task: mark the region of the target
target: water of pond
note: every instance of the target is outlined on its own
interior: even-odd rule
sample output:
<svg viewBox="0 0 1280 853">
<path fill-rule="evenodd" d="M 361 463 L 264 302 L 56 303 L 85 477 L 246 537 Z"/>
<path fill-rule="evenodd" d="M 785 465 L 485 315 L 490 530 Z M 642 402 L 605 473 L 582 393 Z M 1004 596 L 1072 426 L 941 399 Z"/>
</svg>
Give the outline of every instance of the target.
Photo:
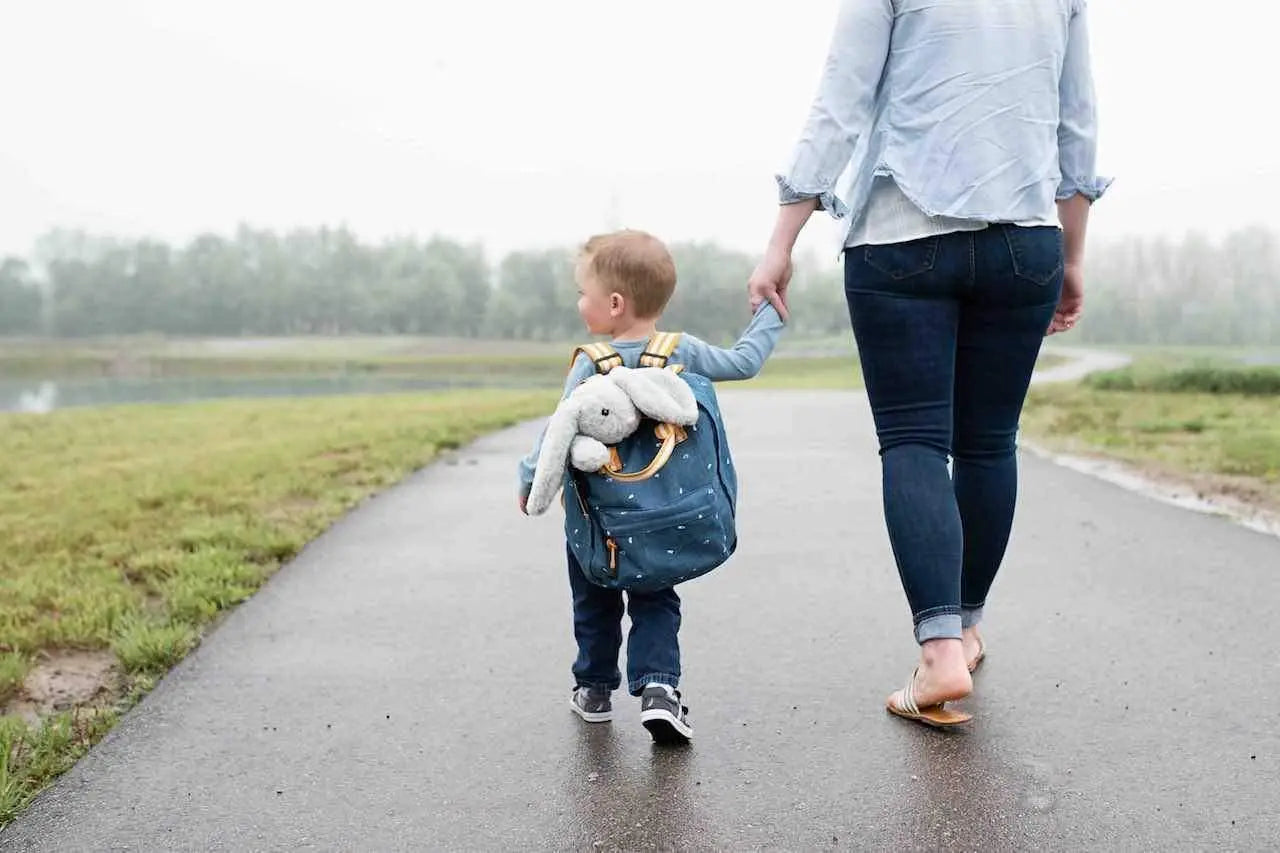
<svg viewBox="0 0 1280 853">
<path fill-rule="evenodd" d="M 472 387 L 497 387 L 469 376 L 465 381 L 438 377 L 423 378 L 356 375 L 352 376 L 283 377 L 152 378 L 118 379 L 101 378 L 55 381 L 0 379 L 0 412 L 47 412 L 62 408 L 141 403 L 178 403 L 225 398 L 295 397 L 422 391 Z"/>
</svg>

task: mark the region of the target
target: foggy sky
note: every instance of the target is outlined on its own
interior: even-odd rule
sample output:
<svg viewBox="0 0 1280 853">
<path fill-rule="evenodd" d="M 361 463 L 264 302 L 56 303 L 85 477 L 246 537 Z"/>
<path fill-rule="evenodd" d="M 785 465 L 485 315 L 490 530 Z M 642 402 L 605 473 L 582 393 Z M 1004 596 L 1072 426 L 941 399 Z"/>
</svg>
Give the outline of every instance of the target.
<svg viewBox="0 0 1280 853">
<path fill-rule="evenodd" d="M 230 233 L 239 222 L 272 228 L 346 224 L 368 241 L 402 233 L 482 240 L 492 252 L 573 242 L 615 224 L 646 228 L 667 239 L 708 238 L 755 253 L 766 237 L 777 202 L 772 178 L 801 126 L 825 52 L 836 0 L 748 5 L 726 0 L 632 4 L 589 2 L 382 2 L 43 0 L 8 3 L 0 15 L 0 253 L 27 254 L 33 238 L 56 225 L 181 242 L 202 229 Z M 1280 192 L 1280 150 L 1272 134 L 1272 26 L 1280 17 L 1272 4 L 1249 3 L 1249 13 L 1209 14 L 1234 7 L 1151 0 L 1092 0 L 1091 9 L 1095 75 L 1101 106 L 1100 170 L 1119 179 L 1095 212 L 1091 233 L 1103 236 L 1197 229 L 1213 234 L 1253 222 L 1280 228 L 1272 201 Z M 809 245 L 832 232 L 810 227 Z"/>
</svg>

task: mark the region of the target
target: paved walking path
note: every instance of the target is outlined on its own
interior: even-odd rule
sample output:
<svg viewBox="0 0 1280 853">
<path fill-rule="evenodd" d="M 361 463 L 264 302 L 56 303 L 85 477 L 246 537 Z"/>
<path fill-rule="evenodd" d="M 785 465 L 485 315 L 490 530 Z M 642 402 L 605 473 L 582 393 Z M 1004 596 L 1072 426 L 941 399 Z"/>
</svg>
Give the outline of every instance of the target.
<svg viewBox="0 0 1280 853">
<path fill-rule="evenodd" d="M 1280 841 L 1280 541 L 1215 518 L 1167 506 L 1037 459 L 1025 459 L 1021 509 L 1008 559 L 988 607 L 989 659 L 966 706 L 977 718 L 964 732 L 932 733 L 884 714 L 883 696 L 907 678 L 915 655 L 909 618 L 882 527 L 877 456 L 865 399 L 860 393 L 741 392 L 722 394 L 742 483 L 741 551 L 725 568 L 685 587 L 685 683 L 697 740 L 687 751 L 655 750 L 629 698 L 611 725 L 587 728 L 567 710 L 572 639 L 558 520 L 521 518 L 513 508 L 513 465 L 537 429 L 530 424 L 486 438 L 367 503 L 315 542 L 224 623 L 95 749 L 0 837 L 1 850 L 158 850 L 893 849 L 1268 848 Z"/>
</svg>

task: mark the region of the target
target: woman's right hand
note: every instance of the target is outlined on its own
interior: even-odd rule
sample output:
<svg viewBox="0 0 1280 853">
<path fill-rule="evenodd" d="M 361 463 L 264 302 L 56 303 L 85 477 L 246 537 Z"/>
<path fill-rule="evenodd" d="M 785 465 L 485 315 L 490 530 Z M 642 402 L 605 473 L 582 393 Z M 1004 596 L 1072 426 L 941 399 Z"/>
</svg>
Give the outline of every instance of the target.
<svg viewBox="0 0 1280 853">
<path fill-rule="evenodd" d="M 1064 266 L 1064 276 L 1061 294 L 1047 333 L 1051 335 L 1071 330 L 1082 315 L 1084 296 L 1084 283 L 1083 266 L 1079 264 L 1069 263 Z"/>
<path fill-rule="evenodd" d="M 788 320 L 789 313 L 786 304 L 786 291 L 789 285 L 793 269 L 791 252 L 771 245 L 748 280 L 748 290 L 750 306 L 753 314 L 767 301 L 775 307 L 784 322 Z"/>
<path fill-rule="evenodd" d="M 1084 253 L 1087 225 L 1091 202 L 1080 192 L 1058 202 L 1057 207 L 1063 233 L 1064 273 L 1063 284 L 1058 304 L 1046 334 L 1051 335 L 1071 330 L 1082 315 L 1084 296 Z"/>
</svg>

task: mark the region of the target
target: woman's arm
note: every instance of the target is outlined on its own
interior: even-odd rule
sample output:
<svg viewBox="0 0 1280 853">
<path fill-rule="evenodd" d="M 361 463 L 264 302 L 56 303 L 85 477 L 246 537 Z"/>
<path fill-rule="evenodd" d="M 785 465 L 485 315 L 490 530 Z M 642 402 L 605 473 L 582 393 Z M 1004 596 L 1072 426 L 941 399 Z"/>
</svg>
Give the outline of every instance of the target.
<svg viewBox="0 0 1280 853">
<path fill-rule="evenodd" d="M 1058 303 L 1048 331 L 1050 335 L 1071 330 L 1082 315 L 1084 298 L 1084 273 L 1083 266 L 1086 226 L 1091 202 L 1083 195 L 1078 193 L 1057 203 L 1059 219 L 1063 229 L 1064 263 L 1063 285 Z"/>
<path fill-rule="evenodd" d="M 1104 194 L 1112 180 L 1096 175 L 1097 122 L 1095 93 L 1092 76 L 1085 1 L 1079 0 L 1069 22 L 1067 49 L 1059 85 L 1059 122 L 1058 133 L 1060 182 L 1057 193 L 1059 219 L 1063 229 L 1064 251 L 1064 278 L 1061 296 L 1048 332 L 1054 334 L 1071 330 L 1082 315 L 1084 298 L 1084 254 L 1090 205 Z"/>
<path fill-rule="evenodd" d="M 1078 194 L 1091 202 L 1101 197 L 1112 181 L 1096 175 L 1097 119 L 1096 99 L 1092 75 L 1086 8 L 1084 0 L 1077 0 L 1077 6 L 1070 17 L 1066 52 L 1059 82 L 1059 115 L 1058 136 L 1060 181 L 1056 196 L 1059 201 L 1065 201 Z"/>
<path fill-rule="evenodd" d="M 835 184 L 847 165 L 859 141 L 871 123 L 876 95 L 888 53 L 893 24 L 892 0 L 842 0 L 818 90 L 785 174 L 778 175 L 780 210 L 764 257 L 748 282 L 749 298 L 753 312 L 765 301 L 772 303 L 784 320 L 788 318 L 785 296 L 791 275 L 791 253 L 800 232 L 814 210 L 823 209 L 840 218 L 848 212 L 845 205 L 834 193 Z"/>
<path fill-rule="evenodd" d="M 893 5 L 891 0 L 842 0 L 816 95 L 786 171 L 778 176 L 779 199 L 783 204 L 815 198 L 819 207 L 838 217 L 847 213 L 847 208 L 833 193 L 834 186 L 850 160 L 859 140 L 871 124 L 877 91 L 888 54 L 893 24 Z"/>
<path fill-rule="evenodd" d="M 748 280 L 749 303 L 752 311 L 756 312 L 766 300 L 772 305 L 784 321 L 790 319 L 786 303 L 786 292 L 792 273 L 792 251 L 798 235 L 812 213 L 821 204 L 815 197 L 806 200 L 781 205 L 776 223 L 763 258 Z"/>
</svg>

